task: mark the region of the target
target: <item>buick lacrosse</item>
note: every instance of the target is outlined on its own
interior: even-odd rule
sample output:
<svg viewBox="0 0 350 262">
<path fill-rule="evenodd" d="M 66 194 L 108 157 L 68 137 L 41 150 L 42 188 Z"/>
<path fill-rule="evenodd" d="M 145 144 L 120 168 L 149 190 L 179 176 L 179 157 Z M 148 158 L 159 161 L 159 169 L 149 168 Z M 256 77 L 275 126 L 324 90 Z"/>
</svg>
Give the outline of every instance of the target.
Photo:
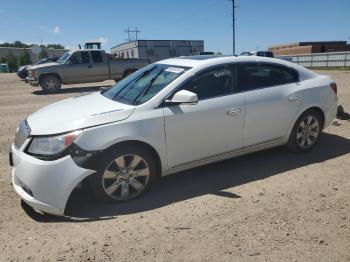
<svg viewBox="0 0 350 262">
<path fill-rule="evenodd" d="M 72 191 L 84 181 L 88 182 L 97 198 L 114 202 L 127 201 L 144 193 L 158 177 L 194 167 L 277 146 L 286 145 L 291 151 L 302 152 L 311 150 L 316 144 L 322 131 L 335 118 L 337 107 L 337 86 L 333 80 L 292 63 L 272 58 L 254 57 L 195 56 L 167 59 L 147 66 L 137 71 L 108 89 L 68 99 L 48 106 L 30 115 L 19 124 L 10 152 L 10 163 L 13 167 L 12 182 L 14 189 L 21 198 L 36 210 L 63 216 L 67 201 Z"/>
</svg>

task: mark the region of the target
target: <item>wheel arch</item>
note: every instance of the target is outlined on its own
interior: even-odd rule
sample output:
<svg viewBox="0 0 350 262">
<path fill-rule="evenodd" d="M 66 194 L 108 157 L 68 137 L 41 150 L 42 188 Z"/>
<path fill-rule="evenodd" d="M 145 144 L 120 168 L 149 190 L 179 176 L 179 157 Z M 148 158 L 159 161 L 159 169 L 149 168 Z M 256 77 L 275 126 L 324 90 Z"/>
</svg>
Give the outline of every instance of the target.
<svg viewBox="0 0 350 262">
<path fill-rule="evenodd" d="M 39 76 L 39 84 L 43 78 L 49 76 L 54 76 L 58 78 L 61 82 L 62 84 L 62 79 L 60 75 L 58 73 L 54 73 L 46 72 L 45 73 L 41 73 Z"/>
<path fill-rule="evenodd" d="M 103 150 L 100 151 L 93 159 L 91 164 L 96 167 L 100 165 L 100 160 L 99 160 L 103 155 L 107 154 L 111 154 L 113 153 L 115 149 L 117 149 L 121 147 L 133 146 L 140 147 L 148 151 L 152 156 L 156 163 L 157 172 L 157 176 L 161 176 L 162 172 L 162 161 L 159 154 L 155 148 L 153 146 L 146 142 L 139 140 L 123 140 L 125 141 L 121 141 L 109 146 Z"/>
<path fill-rule="evenodd" d="M 296 122 L 297 122 L 301 115 L 308 111 L 315 111 L 320 115 L 322 123 L 322 129 L 323 129 L 325 121 L 325 114 L 321 107 L 316 105 L 312 105 L 312 106 L 307 107 L 300 111 L 296 116 L 290 127 L 289 131 L 286 138 L 289 139 L 289 137 L 291 133 Z"/>
<path fill-rule="evenodd" d="M 307 109 L 302 113 L 305 113 L 307 111 L 314 111 L 318 113 L 321 118 L 322 129 L 323 129 L 325 121 L 325 114 L 323 110 L 319 107 L 318 106 L 315 106 L 311 107 Z"/>
<path fill-rule="evenodd" d="M 108 154 L 113 152 L 114 150 L 118 148 L 132 145 L 144 148 L 152 154 L 152 156 L 156 163 L 156 167 L 157 171 L 156 174 L 157 178 L 161 176 L 162 172 L 162 162 L 160 157 L 158 153 L 154 147 L 148 143 L 140 140 L 126 140 L 124 141 L 118 142 L 102 150 L 91 159 L 89 161 L 88 165 L 81 166 L 82 168 L 91 169 L 92 172 L 89 174 L 76 180 L 72 185 L 65 201 L 65 205 L 63 209 L 65 213 L 66 211 L 67 205 L 70 198 L 74 189 L 80 184 L 84 187 L 89 187 L 89 180 L 100 171 L 97 167 L 102 164 L 101 158 L 104 154 Z"/>
</svg>

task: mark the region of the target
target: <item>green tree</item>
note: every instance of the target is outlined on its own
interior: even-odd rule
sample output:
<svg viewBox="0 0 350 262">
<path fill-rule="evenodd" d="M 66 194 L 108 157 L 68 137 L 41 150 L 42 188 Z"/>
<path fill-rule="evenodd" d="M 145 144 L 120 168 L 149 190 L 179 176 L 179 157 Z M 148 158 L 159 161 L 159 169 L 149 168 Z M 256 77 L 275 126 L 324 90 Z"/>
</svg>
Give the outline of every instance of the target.
<svg viewBox="0 0 350 262">
<path fill-rule="evenodd" d="M 56 49 L 64 49 L 64 46 L 60 44 L 49 44 L 45 47 L 49 48 Z"/>
<path fill-rule="evenodd" d="M 46 58 L 48 55 L 46 50 L 44 49 L 46 48 L 42 48 L 41 52 L 38 54 L 38 58 L 41 59 Z"/>
<path fill-rule="evenodd" d="M 10 72 L 15 72 L 17 70 L 18 66 L 18 60 L 16 56 L 11 52 L 9 52 L 9 54 L 5 56 L 5 60 L 8 64 Z"/>
<path fill-rule="evenodd" d="M 17 40 L 18 41 L 12 42 L 14 43 L 7 42 L 0 44 L 1 47 L 9 47 L 22 48 L 26 48 L 30 47 L 30 46 Z"/>
<path fill-rule="evenodd" d="M 6 47 L 23 48 L 29 48 L 35 45 L 36 44 L 27 44 L 23 43 L 20 41 L 17 40 L 13 42 L 5 42 L 1 44 L 0 43 L 0 47 Z M 45 48 L 62 49 L 64 49 L 64 46 L 60 44 L 49 44 L 45 45 L 40 45 L 40 47 Z"/>
<path fill-rule="evenodd" d="M 13 43 L 13 47 L 26 48 L 30 47 L 28 46 L 30 45 L 25 44 L 20 41 L 16 40 L 18 41 L 16 41 Z"/>
<path fill-rule="evenodd" d="M 30 58 L 30 53 L 26 50 L 20 55 L 19 60 L 19 64 L 20 66 L 25 65 L 27 65 L 32 64 L 31 57 Z"/>
</svg>

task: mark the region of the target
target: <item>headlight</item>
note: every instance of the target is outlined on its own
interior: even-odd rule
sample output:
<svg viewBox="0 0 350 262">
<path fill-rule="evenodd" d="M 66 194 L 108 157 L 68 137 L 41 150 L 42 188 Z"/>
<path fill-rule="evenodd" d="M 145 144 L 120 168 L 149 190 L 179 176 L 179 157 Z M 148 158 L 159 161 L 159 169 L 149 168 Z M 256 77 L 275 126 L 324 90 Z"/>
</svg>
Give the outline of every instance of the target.
<svg viewBox="0 0 350 262">
<path fill-rule="evenodd" d="M 76 131 L 69 133 L 65 134 L 56 136 L 38 137 L 34 137 L 27 151 L 29 153 L 37 155 L 46 155 L 48 156 L 57 154 L 61 152 L 71 145 L 73 141 L 77 138 L 82 131 L 78 130 L 80 131 Z"/>
<path fill-rule="evenodd" d="M 33 78 L 37 77 L 36 76 L 36 74 L 34 70 L 29 70 L 28 75 Z"/>
</svg>

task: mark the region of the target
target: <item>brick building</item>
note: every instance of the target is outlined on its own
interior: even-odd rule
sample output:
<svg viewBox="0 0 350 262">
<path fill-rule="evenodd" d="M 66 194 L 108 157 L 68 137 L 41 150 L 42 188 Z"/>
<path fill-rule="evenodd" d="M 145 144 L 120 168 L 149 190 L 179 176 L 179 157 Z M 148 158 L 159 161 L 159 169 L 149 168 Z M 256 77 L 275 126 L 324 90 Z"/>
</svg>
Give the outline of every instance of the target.
<svg viewBox="0 0 350 262">
<path fill-rule="evenodd" d="M 292 55 L 305 54 L 318 53 L 331 52 L 350 51 L 350 45 L 345 41 L 321 41 L 319 42 L 302 42 L 285 44 L 270 46 L 268 50 L 273 52 L 275 56 L 284 55 Z"/>
</svg>

